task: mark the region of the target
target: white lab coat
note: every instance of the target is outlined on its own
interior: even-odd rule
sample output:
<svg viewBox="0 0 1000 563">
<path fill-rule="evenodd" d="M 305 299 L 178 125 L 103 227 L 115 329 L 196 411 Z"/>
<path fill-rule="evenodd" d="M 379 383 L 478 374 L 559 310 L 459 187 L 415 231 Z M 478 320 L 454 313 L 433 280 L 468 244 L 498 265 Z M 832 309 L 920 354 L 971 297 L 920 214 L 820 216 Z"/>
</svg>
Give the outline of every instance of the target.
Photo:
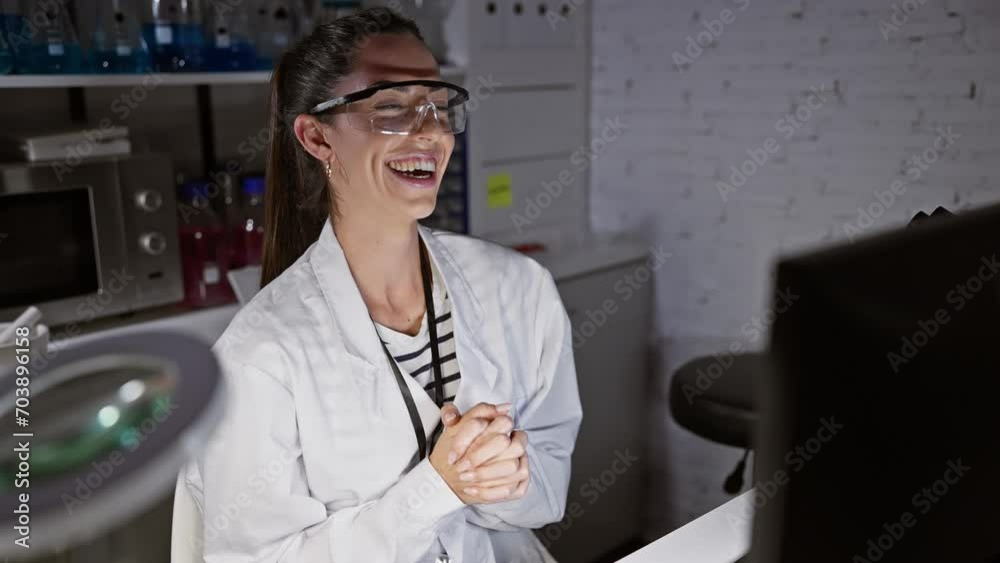
<svg viewBox="0 0 1000 563">
<path fill-rule="evenodd" d="M 421 228 L 419 232 L 450 294 L 461 382 L 454 404 L 463 412 L 480 402 L 511 403 L 516 427 L 527 432 L 531 479 L 525 498 L 491 505 L 465 505 L 440 478 L 427 459 L 405 471 L 417 448 L 413 428 L 396 382 L 342 250 L 328 220 L 319 238 L 294 265 L 260 291 L 237 315 L 214 347 L 223 367 L 230 392 L 226 417 L 203 453 L 181 474 L 203 513 L 205 562 L 396 563 L 420 561 L 436 553 L 438 538 L 456 563 L 533 563 L 554 561 L 530 529 L 562 519 L 570 477 L 570 460 L 582 416 L 572 352 L 570 324 L 550 273 L 533 260 L 504 247 L 471 237 Z M 439 419 L 439 408 L 415 380 L 406 378 L 429 437 Z"/>
</svg>

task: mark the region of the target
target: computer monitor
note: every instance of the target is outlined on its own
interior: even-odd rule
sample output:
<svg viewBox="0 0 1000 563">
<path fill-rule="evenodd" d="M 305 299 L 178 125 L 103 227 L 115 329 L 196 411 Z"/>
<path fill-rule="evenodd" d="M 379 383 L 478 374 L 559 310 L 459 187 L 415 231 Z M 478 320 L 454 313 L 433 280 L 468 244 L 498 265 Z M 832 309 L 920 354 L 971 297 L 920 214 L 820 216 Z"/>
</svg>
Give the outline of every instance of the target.
<svg viewBox="0 0 1000 563">
<path fill-rule="evenodd" d="M 1000 205 L 964 213 L 863 240 L 780 260 L 777 268 L 776 289 L 794 296 L 793 304 L 774 321 L 771 344 L 774 368 L 760 386 L 761 421 L 755 466 L 754 527 L 750 562 L 765 563 L 990 563 L 1000 560 Z"/>
</svg>

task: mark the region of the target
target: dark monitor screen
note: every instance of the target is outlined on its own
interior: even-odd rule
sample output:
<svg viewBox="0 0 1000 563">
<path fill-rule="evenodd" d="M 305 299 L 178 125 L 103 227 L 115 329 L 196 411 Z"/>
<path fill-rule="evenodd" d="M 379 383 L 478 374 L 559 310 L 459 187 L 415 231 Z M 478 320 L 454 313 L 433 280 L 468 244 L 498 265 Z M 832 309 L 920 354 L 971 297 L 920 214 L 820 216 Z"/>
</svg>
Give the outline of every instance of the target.
<svg viewBox="0 0 1000 563">
<path fill-rule="evenodd" d="M 0 195 L 0 232 L 6 236 L 0 238 L 0 308 L 22 306 L 96 292 L 99 286 L 97 258 L 94 240 L 93 216 L 89 188 L 82 187 L 60 190 L 5 194 Z"/>
<path fill-rule="evenodd" d="M 755 516 L 753 560 L 780 563 L 991 563 L 1000 559 L 1000 253 L 1000 205 L 785 260 L 778 265 L 777 289 L 797 293 L 798 300 L 776 319 L 770 348 L 777 368 L 762 387 L 762 414 L 755 482 L 770 483 Z"/>
</svg>

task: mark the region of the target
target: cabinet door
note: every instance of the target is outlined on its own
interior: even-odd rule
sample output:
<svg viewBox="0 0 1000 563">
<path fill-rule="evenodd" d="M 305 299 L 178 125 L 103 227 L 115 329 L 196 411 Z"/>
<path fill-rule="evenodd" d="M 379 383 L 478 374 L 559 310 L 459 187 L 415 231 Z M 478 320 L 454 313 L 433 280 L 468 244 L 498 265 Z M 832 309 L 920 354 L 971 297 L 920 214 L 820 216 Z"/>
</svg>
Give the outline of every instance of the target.
<svg viewBox="0 0 1000 563">
<path fill-rule="evenodd" d="M 573 456 L 572 475 L 565 518 L 559 523 L 550 525 L 539 532 L 543 542 L 558 560 L 586 563 L 640 536 L 644 501 L 643 482 L 645 467 L 644 433 L 653 282 L 651 277 L 637 287 L 629 286 L 626 278 L 645 266 L 641 261 L 557 283 L 574 330 L 574 354 L 584 418 Z"/>
<path fill-rule="evenodd" d="M 496 50 L 503 49 L 506 45 L 506 14 L 511 8 L 509 0 L 480 0 L 472 2 L 472 25 L 474 41 L 478 41 L 477 49 L 486 50 Z"/>
</svg>

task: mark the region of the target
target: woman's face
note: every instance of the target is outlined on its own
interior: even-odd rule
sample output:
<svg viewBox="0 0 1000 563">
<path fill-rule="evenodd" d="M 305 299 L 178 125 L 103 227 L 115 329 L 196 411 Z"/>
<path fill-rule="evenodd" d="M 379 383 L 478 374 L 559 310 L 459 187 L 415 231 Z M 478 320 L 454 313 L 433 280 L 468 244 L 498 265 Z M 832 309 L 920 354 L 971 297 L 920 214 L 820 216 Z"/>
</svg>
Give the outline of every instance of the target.
<svg viewBox="0 0 1000 563">
<path fill-rule="evenodd" d="M 360 130 L 351 126 L 345 113 L 334 113 L 324 134 L 333 150 L 332 182 L 336 196 L 338 212 L 343 216 L 362 217 L 372 220 L 416 220 L 426 217 L 433 211 L 442 176 L 454 147 L 454 135 L 441 131 L 431 114 L 426 115 L 420 130 L 408 135 L 394 135 Z M 335 95 L 344 95 L 364 89 L 377 82 L 425 79 L 440 79 L 438 65 L 430 52 L 420 40 L 409 34 L 385 34 L 372 37 L 359 53 L 354 69 L 335 90 Z M 404 171 L 416 168 L 430 169 L 432 164 L 432 174 L 426 178 L 416 178 Z"/>
</svg>

